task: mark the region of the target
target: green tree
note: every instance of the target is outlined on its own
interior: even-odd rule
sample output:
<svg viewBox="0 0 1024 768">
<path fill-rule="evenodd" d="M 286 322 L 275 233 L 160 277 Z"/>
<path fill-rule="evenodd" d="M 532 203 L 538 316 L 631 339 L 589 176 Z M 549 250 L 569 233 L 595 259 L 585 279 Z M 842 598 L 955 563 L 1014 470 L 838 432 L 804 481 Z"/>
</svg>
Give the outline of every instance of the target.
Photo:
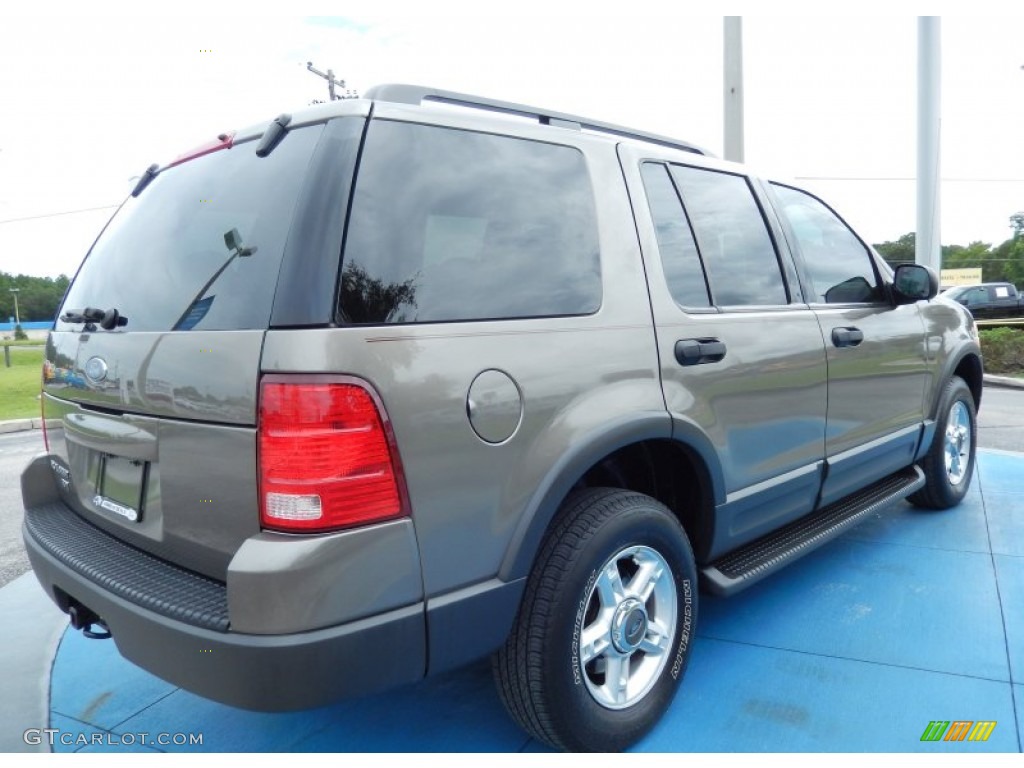
<svg viewBox="0 0 1024 768">
<path fill-rule="evenodd" d="M 966 246 L 954 245 L 942 247 L 942 260 L 943 268 L 956 269 L 978 267 L 982 268 L 982 281 L 989 282 L 1002 280 L 1000 266 L 996 260 L 991 244 L 975 241 Z"/>
<path fill-rule="evenodd" d="M 897 241 L 887 241 L 873 246 L 878 253 L 893 267 L 901 263 L 914 263 L 915 259 L 916 240 L 915 233 L 911 232 L 901 236 Z"/>
<path fill-rule="evenodd" d="M 57 278 L 31 276 L 20 274 L 16 276 L 0 271 L 0 320 L 6 321 L 8 317 L 15 317 L 15 301 L 11 289 L 17 289 L 18 315 L 23 322 L 53 320 L 69 283 L 69 278 L 63 274 Z"/>
<path fill-rule="evenodd" d="M 1020 211 L 1010 216 L 1010 225 L 1013 230 L 1013 239 L 1016 240 L 1024 236 L 1024 211 Z"/>
</svg>

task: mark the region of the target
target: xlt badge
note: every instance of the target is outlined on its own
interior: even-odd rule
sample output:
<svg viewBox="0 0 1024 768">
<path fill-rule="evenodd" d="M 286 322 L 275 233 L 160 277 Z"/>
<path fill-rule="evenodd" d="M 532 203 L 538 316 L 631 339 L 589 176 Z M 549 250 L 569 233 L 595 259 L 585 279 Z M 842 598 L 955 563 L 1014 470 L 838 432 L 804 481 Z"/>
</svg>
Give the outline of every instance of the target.
<svg viewBox="0 0 1024 768">
<path fill-rule="evenodd" d="M 133 522 L 137 521 L 139 516 L 137 511 L 129 506 L 123 505 L 98 494 L 93 497 L 93 503 L 98 507 L 114 513 L 127 519 Z"/>
</svg>

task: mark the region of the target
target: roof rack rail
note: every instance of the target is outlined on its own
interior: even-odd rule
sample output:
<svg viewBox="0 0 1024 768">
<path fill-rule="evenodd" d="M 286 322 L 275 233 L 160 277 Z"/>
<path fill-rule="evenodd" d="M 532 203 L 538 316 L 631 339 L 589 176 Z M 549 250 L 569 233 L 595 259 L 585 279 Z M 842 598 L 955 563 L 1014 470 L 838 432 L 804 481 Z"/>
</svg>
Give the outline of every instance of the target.
<svg viewBox="0 0 1024 768">
<path fill-rule="evenodd" d="M 540 124 L 557 126 L 579 130 L 585 129 L 631 139 L 635 139 L 678 149 L 697 154 L 711 156 L 710 152 L 692 144 L 668 137 L 575 115 L 424 86 L 392 83 L 374 86 L 364 93 L 364 98 L 397 103 L 418 105 L 425 101 L 432 101 L 537 119 Z"/>
</svg>

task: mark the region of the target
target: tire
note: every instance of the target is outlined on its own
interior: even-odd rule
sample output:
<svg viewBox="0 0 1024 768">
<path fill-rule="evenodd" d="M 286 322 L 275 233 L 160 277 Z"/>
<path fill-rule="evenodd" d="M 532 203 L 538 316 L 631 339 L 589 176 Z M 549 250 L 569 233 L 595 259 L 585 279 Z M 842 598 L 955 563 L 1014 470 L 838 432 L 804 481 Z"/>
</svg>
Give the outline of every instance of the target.
<svg viewBox="0 0 1024 768">
<path fill-rule="evenodd" d="M 907 500 L 919 507 L 938 510 L 951 508 L 959 504 L 968 492 L 974 471 L 977 440 L 976 412 L 973 396 L 963 379 L 954 376 L 945 385 L 938 404 L 936 431 L 930 448 L 919 464 L 925 475 L 926 483 L 924 487 L 910 496 Z"/>
<path fill-rule="evenodd" d="M 693 554 L 684 530 L 673 514 L 656 500 L 638 493 L 606 488 L 579 491 L 565 500 L 529 578 L 516 622 L 503 648 L 492 659 L 497 689 L 510 715 L 528 734 L 556 749 L 572 751 L 619 751 L 638 741 L 657 722 L 672 701 L 689 660 L 697 615 L 697 576 Z M 610 667 L 621 672 L 614 681 L 607 671 Z"/>
</svg>

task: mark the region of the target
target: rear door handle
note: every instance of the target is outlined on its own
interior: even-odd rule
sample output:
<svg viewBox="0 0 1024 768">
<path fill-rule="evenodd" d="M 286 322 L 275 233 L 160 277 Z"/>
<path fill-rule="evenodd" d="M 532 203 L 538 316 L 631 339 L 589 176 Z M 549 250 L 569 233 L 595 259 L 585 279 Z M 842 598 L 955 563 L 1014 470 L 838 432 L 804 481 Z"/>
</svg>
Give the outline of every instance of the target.
<svg viewBox="0 0 1024 768">
<path fill-rule="evenodd" d="M 714 363 L 721 361 L 726 356 L 726 347 L 723 342 L 715 338 L 702 338 L 698 339 L 683 339 L 676 342 L 674 352 L 678 363 L 683 366 L 689 366 L 701 364 Z"/>
<path fill-rule="evenodd" d="M 855 327 L 839 327 L 832 330 L 832 338 L 833 344 L 837 347 L 850 347 L 857 346 L 863 341 L 864 337 L 863 332 Z"/>
</svg>

